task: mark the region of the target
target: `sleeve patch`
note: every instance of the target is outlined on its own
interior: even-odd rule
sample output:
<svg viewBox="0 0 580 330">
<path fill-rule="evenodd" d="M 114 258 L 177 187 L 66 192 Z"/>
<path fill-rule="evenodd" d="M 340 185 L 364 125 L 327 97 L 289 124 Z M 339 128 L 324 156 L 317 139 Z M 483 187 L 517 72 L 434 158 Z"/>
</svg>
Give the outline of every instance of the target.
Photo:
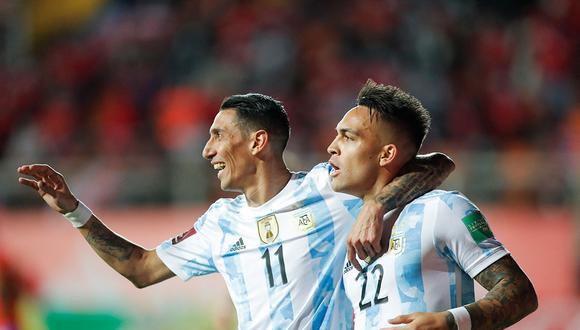
<svg viewBox="0 0 580 330">
<path fill-rule="evenodd" d="M 480 211 L 475 211 L 464 217 L 462 221 L 468 230 L 475 242 L 478 244 L 485 240 L 494 236 L 490 228 L 487 223 L 486 219 Z"/>
<path fill-rule="evenodd" d="M 172 242 L 173 245 L 177 244 L 196 233 L 196 231 L 194 227 L 191 228 L 191 229 L 176 237 L 172 238 L 171 242 Z"/>
</svg>

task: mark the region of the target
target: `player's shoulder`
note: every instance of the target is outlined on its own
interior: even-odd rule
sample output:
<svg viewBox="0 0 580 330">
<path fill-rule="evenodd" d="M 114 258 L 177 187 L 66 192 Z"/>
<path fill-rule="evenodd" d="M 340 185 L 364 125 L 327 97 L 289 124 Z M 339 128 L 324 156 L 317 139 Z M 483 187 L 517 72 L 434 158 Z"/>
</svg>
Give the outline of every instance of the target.
<svg viewBox="0 0 580 330">
<path fill-rule="evenodd" d="M 219 218 L 226 217 L 229 215 L 234 214 L 237 216 L 242 208 L 247 205 L 245 199 L 243 195 L 240 195 L 234 198 L 221 198 L 212 203 L 202 216 L 196 221 L 196 228 L 199 229 L 204 226 L 209 226 L 211 227 L 216 224 Z"/>
<path fill-rule="evenodd" d="M 446 207 L 450 210 L 456 210 L 477 209 L 477 208 L 472 201 L 459 191 L 453 191 L 441 190 L 433 190 L 417 198 L 413 202 L 421 203 L 425 204 L 432 203 L 438 203 Z"/>
<path fill-rule="evenodd" d="M 413 202 L 426 203 L 434 203 L 441 202 L 445 204 L 452 205 L 457 203 L 461 203 L 470 202 L 468 198 L 459 191 L 451 191 L 445 190 L 437 189 L 428 192 L 421 196 L 415 199 Z"/>
<path fill-rule="evenodd" d="M 221 198 L 212 203 L 208 209 L 207 213 L 211 214 L 222 213 L 238 212 L 247 205 L 244 195 L 239 195 L 233 198 Z"/>
<path fill-rule="evenodd" d="M 324 163 L 320 163 L 316 165 L 308 171 L 293 172 L 293 176 L 292 180 L 299 185 L 306 184 L 311 184 L 313 183 L 320 187 L 328 185 L 330 181 L 330 177 L 329 175 L 332 170 L 332 166 L 326 162 Z"/>
</svg>

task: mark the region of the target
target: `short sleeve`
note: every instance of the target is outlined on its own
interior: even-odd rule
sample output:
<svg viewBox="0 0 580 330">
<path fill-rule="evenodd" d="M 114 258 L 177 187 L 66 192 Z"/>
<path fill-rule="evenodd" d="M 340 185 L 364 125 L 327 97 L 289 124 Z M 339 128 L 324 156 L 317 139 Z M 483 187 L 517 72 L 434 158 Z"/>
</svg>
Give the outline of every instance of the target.
<svg viewBox="0 0 580 330">
<path fill-rule="evenodd" d="M 438 251 L 455 262 L 472 278 L 496 261 L 509 253 L 504 247 L 494 236 L 484 216 L 478 208 L 464 196 L 456 192 L 450 192 L 441 196 L 441 202 L 439 206 L 436 223 L 434 227 L 434 239 Z"/>
<path fill-rule="evenodd" d="M 199 218 L 191 229 L 180 235 L 171 239 L 166 240 L 156 248 L 156 253 L 167 267 L 180 278 L 185 281 L 194 276 L 199 276 L 212 273 L 217 272 L 213 259 L 211 244 L 211 238 L 214 233 L 211 224 L 214 217 L 214 208 L 210 208 L 203 216 Z"/>
</svg>

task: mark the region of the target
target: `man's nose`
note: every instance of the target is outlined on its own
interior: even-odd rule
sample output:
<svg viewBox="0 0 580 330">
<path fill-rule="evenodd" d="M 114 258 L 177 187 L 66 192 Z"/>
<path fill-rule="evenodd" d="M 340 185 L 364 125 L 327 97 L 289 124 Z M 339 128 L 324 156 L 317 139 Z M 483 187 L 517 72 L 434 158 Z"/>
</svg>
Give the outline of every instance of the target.
<svg viewBox="0 0 580 330">
<path fill-rule="evenodd" d="M 202 151 L 202 156 L 206 159 L 211 160 L 215 155 L 215 150 L 213 149 L 208 141 L 204 147 Z"/>
<path fill-rule="evenodd" d="M 332 155 L 334 155 L 338 154 L 338 150 L 336 146 L 336 137 L 327 148 L 327 152 Z"/>
</svg>

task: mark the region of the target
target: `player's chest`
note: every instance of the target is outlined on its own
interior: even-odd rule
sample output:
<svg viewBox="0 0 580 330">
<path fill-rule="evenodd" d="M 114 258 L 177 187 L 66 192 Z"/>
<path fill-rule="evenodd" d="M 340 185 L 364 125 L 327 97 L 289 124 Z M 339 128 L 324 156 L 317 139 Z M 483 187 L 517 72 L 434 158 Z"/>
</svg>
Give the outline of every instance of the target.
<svg viewBox="0 0 580 330">
<path fill-rule="evenodd" d="M 421 282 L 421 271 L 423 262 L 428 259 L 427 255 L 433 250 L 431 246 L 422 246 L 421 237 L 412 232 L 395 230 L 390 238 L 388 251 L 382 256 L 371 264 L 362 272 L 357 271 L 348 262 L 343 270 L 343 275 L 347 294 L 355 309 L 362 311 L 376 305 L 387 305 L 397 304 L 400 299 L 399 288 L 404 287 L 412 291 L 417 289 Z"/>
</svg>

